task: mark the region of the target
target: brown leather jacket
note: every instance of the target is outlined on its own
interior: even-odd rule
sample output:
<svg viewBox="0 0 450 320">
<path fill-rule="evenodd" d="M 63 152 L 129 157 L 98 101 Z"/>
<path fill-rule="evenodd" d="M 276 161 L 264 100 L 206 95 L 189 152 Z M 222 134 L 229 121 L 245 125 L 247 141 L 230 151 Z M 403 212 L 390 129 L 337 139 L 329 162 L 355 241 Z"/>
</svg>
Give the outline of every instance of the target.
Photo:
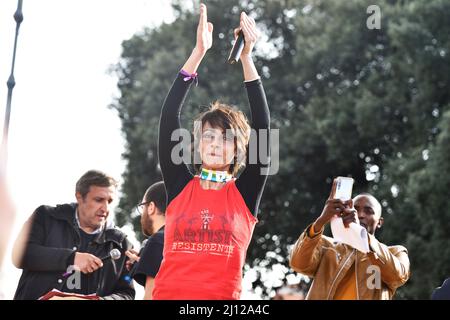
<svg viewBox="0 0 450 320">
<path fill-rule="evenodd" d="M 374 236 L 369 234 L 371 252 L 363 253 L 345 244 L 336 242 L 331 238 L 324 236 L 321 232 L 313 237 L 309 236 L 310 225 L 302 234 L 295 244 L 290 256 L 290 266 L 296 271 L 314 279 L 306 299 L 333 299 L 337 288 L 351 266 L 355 264 L 357 287 L 357 300 L 383 300 L 392 299 L 396 289 L 406 283 L 410 274 L 410 265 L 407 250 L 404 246 L 387 246 L 379 242 Z"/>
</svg>

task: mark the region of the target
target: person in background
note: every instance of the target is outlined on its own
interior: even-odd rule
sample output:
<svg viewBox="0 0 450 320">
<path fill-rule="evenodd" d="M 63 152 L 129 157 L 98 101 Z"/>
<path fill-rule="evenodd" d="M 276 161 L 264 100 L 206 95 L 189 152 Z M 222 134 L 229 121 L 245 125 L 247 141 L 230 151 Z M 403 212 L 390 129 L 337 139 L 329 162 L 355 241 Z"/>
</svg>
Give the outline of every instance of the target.
<svg viewBox="0 0 450 320">
<path fill-rule="evenodd" d="M 433 291 L 431 299 L 434 300 L 450 300 L 450 278 L 447 278 L 441 286 L 437 288 Z"/>
<path fill-rule="evenodd" d="M 126 252 L 129 259 L 127 262 L 127 267 L 130 271 L 130 276 L 139 284 L 145 287 L 144 300 L 152 300 L 152 292 L 154 285 L 154 279 L 158 273 L 163 256 L 165 215 L 167 199 L 165 187 L 163 182 L 159 181 L 150 186 L 146 191 L 144 195 L 141 203 L 137 205 L 137 209 L 141 216 L 141 229 L 144 235 L 148 237 L 139 253 L 131 249 Z"/>
<path fill-rule="evenodd" d="M 126 273 L 125 262 L 126 258 L 125 251 L 131 247 L 124 233 L 116 229 L 109 218 L 111 204 L 115 198 L 117 183 L 115 179 L 101 171 L 91 170 L 81 176 L 76 184 L 75 191 L 76 203 L 58 205 L 54 207 L 45 205 L 38 207 L 26 223 L 15 244 L 13 251 L 13 263 L 18 268 L 23 269 L 15 294 L 14 299 L 23 300 L 37 299 L 53 289 L 65 292 L 87 295 L 95 295 L 103 299 L 134 299 L 135 292 L 132 285 L 124 280 Z M 122 253 L 118 259 L 114 260 L 108 257 L 113 249 L 117 249 Z M 24 248 L 23 252 L 18 248 Z"/>
<path fill-rule="evenodd" d="M 0 300 L 6 299 L 2 291 L 4 287 L 2 284 L 2 282 L 6 276 L 2 271 L 3 261 L 8 245 L 12 230 L 15 217 L 15 209 L 9 193 L 8 187 L 4 170 L 0 166 Z M 0 156 L 0 165 L 3 163 L 2 156 Z"/>
<path fill-rule="evenodd" d="M 367 193 L 358 195 L 353 199 L 345 202 L 339 199 L 334 199 L 336 187 L 336 178 L 333 183 L 332 190 L 321 215 L 312 224 L 307 227 L 293 247 L 290 258 L 290 266 L 296 271 L 314 279 L 306 299 L 335 300 L 382 300 L 392 299 L 397 288 L 405 284 L 410 277 L 410 264 L 406 248 L 402 246 L 387 246 L 375 239 L 375 231 L 383 226 L 382 209 L 381 205 L 376 198 Z M 346 227 L 351 223 L 357 223 L 367 229 L 370 252 L 363 253 L 346 244 L 337 242 L 333 239 L 323 235 L 324 226 L 335 216 L 341 216 Z"/>
</svg>

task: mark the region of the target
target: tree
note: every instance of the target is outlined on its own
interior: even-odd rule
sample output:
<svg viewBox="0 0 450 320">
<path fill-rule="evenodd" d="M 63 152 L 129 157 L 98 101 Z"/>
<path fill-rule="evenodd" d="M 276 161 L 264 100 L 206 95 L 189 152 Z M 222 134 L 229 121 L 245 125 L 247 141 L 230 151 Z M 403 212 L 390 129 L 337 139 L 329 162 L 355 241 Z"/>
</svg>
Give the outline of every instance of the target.
<svg viewBox="0 0 450 320">
<path fill-rule="evenodd" d="M 381 200 L 386 214 L 385 230 L 378 237 L 387 244 L 404 244 L 410 251 L 413 275 L 411 281 L 397 293 L 400 298 L 429 298 L 430 290 L 450 274 L 450 265 L 443 249 L 449 235 L 447 209 L 448 178 L 442 176 L 448 166 L 448 122 L 450 75 L 450 4 L 444 0 L 419 1 L 378 1 L 381 12 L 381 29 L 368 29 L 366 25 L 369 1 L 324 1 L 316 0 L 228 1 L 208 0 L 208 16 L 214 24 L 214 45 L 199 69 L 199 86 L 192 89 L 182 115 L 184 128 L 193 128 L 190 119 L 215 98 L 248 110 L 240 66 L 230 66 L 225 62 L 231 47 L 233 29 L 238 23 L 239 12 L 244 9 L 253 14 L 264 33 L 263 42 L 257 48 L 257 66 L 263 80 L 272 116 L 272 128 L 280 130 L 279 173 L 269 177 L 260 207 L 259 220 L 248 253 L 246 270 L 256 270 L 257 276 L 253 284 L 266 297 L 274 296 L 274 288 L 287 281 L 285 276 L 274 282 L 267 281 L 267 273 L 280 271 L 286 276 L 294 273 L 288 267 L 289 248 L 307 225 L 319 215 L 331 186 L 332 178 L 339 175 L 352 176 L 356 181 L 354 193 L 368 191 Z M 112 106 L 119 112 L 127 145 L 123 156 L 127 163 L 117 217 L 118 225 L 133 222 L 136 231 L 140 230 L 138 217 L 129 214 L 142 195 L 147 186 L 161 178 L 157 156 L 157 139 L 160 108 L 173 79 L 194 46 L 197 16 L 187 1 L 173 1 L 175 22 L 144 31 L 123 42 L 123 54 L 116 68 L 121 96 Z M 432 271 L 427 270 L 430 261 L 438 261 Z"/>
</svg>

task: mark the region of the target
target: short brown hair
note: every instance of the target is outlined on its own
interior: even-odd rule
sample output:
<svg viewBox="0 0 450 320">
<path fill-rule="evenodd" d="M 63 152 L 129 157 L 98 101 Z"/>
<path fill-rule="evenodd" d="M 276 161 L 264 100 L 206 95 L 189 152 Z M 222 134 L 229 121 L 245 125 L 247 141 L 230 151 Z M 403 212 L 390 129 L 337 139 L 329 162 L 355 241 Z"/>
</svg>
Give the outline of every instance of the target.
<svg viewBox="0 0 450 320">
<path fill-rule="evenodd" d="M 83 200 L 89 191 L 91 186 L 108 187 L 112 186 L 117 187 L 118 183 L 114 178 L 101 171 L 97 170 L 89 170 L 84 174 L 80 177 L 76 184 L 76 192 L 81 194 Z"/>
<path fill-rule="evenodd" d="M 146 191 L 144 195 L 144 201 L 147 202 L 154 202 L 159 211 L 163 214 L 165 214 L 167 203 L 167 199 L 165 186 L 163 181 L 158 181 L 150 186 Z"/>
<path fill-rule="evenodd" d="M 232 106 L 216 101 L 210 105 L 209 109 L 197 116 L 194 123 L 194 149 L 193 151 L 194 159 L 196 159 L 195 155 L 199 155 L 199 143 L 201 138 L 203 126 L 208 122 L 213 127 L 220 128 L 224 131 L 228 129 L 233 132 L 236 150 L 234 160 L 230 167 L 229 172 L 235 177 L 240 169 L 245 166 L 248 145 L 250 137 L 250 131 L 251 129 L 247 118 L 243 112 Z M 201 165 L 193 161 L 196 173 L 200 172 Z M 195 122 L 200 123 L 201 120 L 201 126 L 195 126 Z"/>
</svg>

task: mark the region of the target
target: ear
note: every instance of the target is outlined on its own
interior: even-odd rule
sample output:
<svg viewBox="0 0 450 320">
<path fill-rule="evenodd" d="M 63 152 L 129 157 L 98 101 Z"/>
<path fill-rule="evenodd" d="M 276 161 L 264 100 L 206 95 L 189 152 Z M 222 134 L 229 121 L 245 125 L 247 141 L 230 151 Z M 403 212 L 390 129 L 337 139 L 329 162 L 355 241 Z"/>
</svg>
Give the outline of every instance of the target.
<svg viewBox="0 0 450 320">
<path fill-rule="evenodd" d="M 154 202 L 153 201 L 149 203 L 148 206 L 148 213 L 146 213 L 150 216 L 154 215 L 156 212 L 156 207 Z"/>
<path fill-rule="evenodd" d="M 378 222 L 377 228 L 381 228 L 383 226 L 384 222 L 384 218 L 382 217 L 381 216 Z"/>
<path fill-rule="evenodd" d="M 75 194 L 77 202 L 79 203 L 83 202 L 83 198 L 80 192 L 76 192 L 76 194 Z"/>
</svg>

